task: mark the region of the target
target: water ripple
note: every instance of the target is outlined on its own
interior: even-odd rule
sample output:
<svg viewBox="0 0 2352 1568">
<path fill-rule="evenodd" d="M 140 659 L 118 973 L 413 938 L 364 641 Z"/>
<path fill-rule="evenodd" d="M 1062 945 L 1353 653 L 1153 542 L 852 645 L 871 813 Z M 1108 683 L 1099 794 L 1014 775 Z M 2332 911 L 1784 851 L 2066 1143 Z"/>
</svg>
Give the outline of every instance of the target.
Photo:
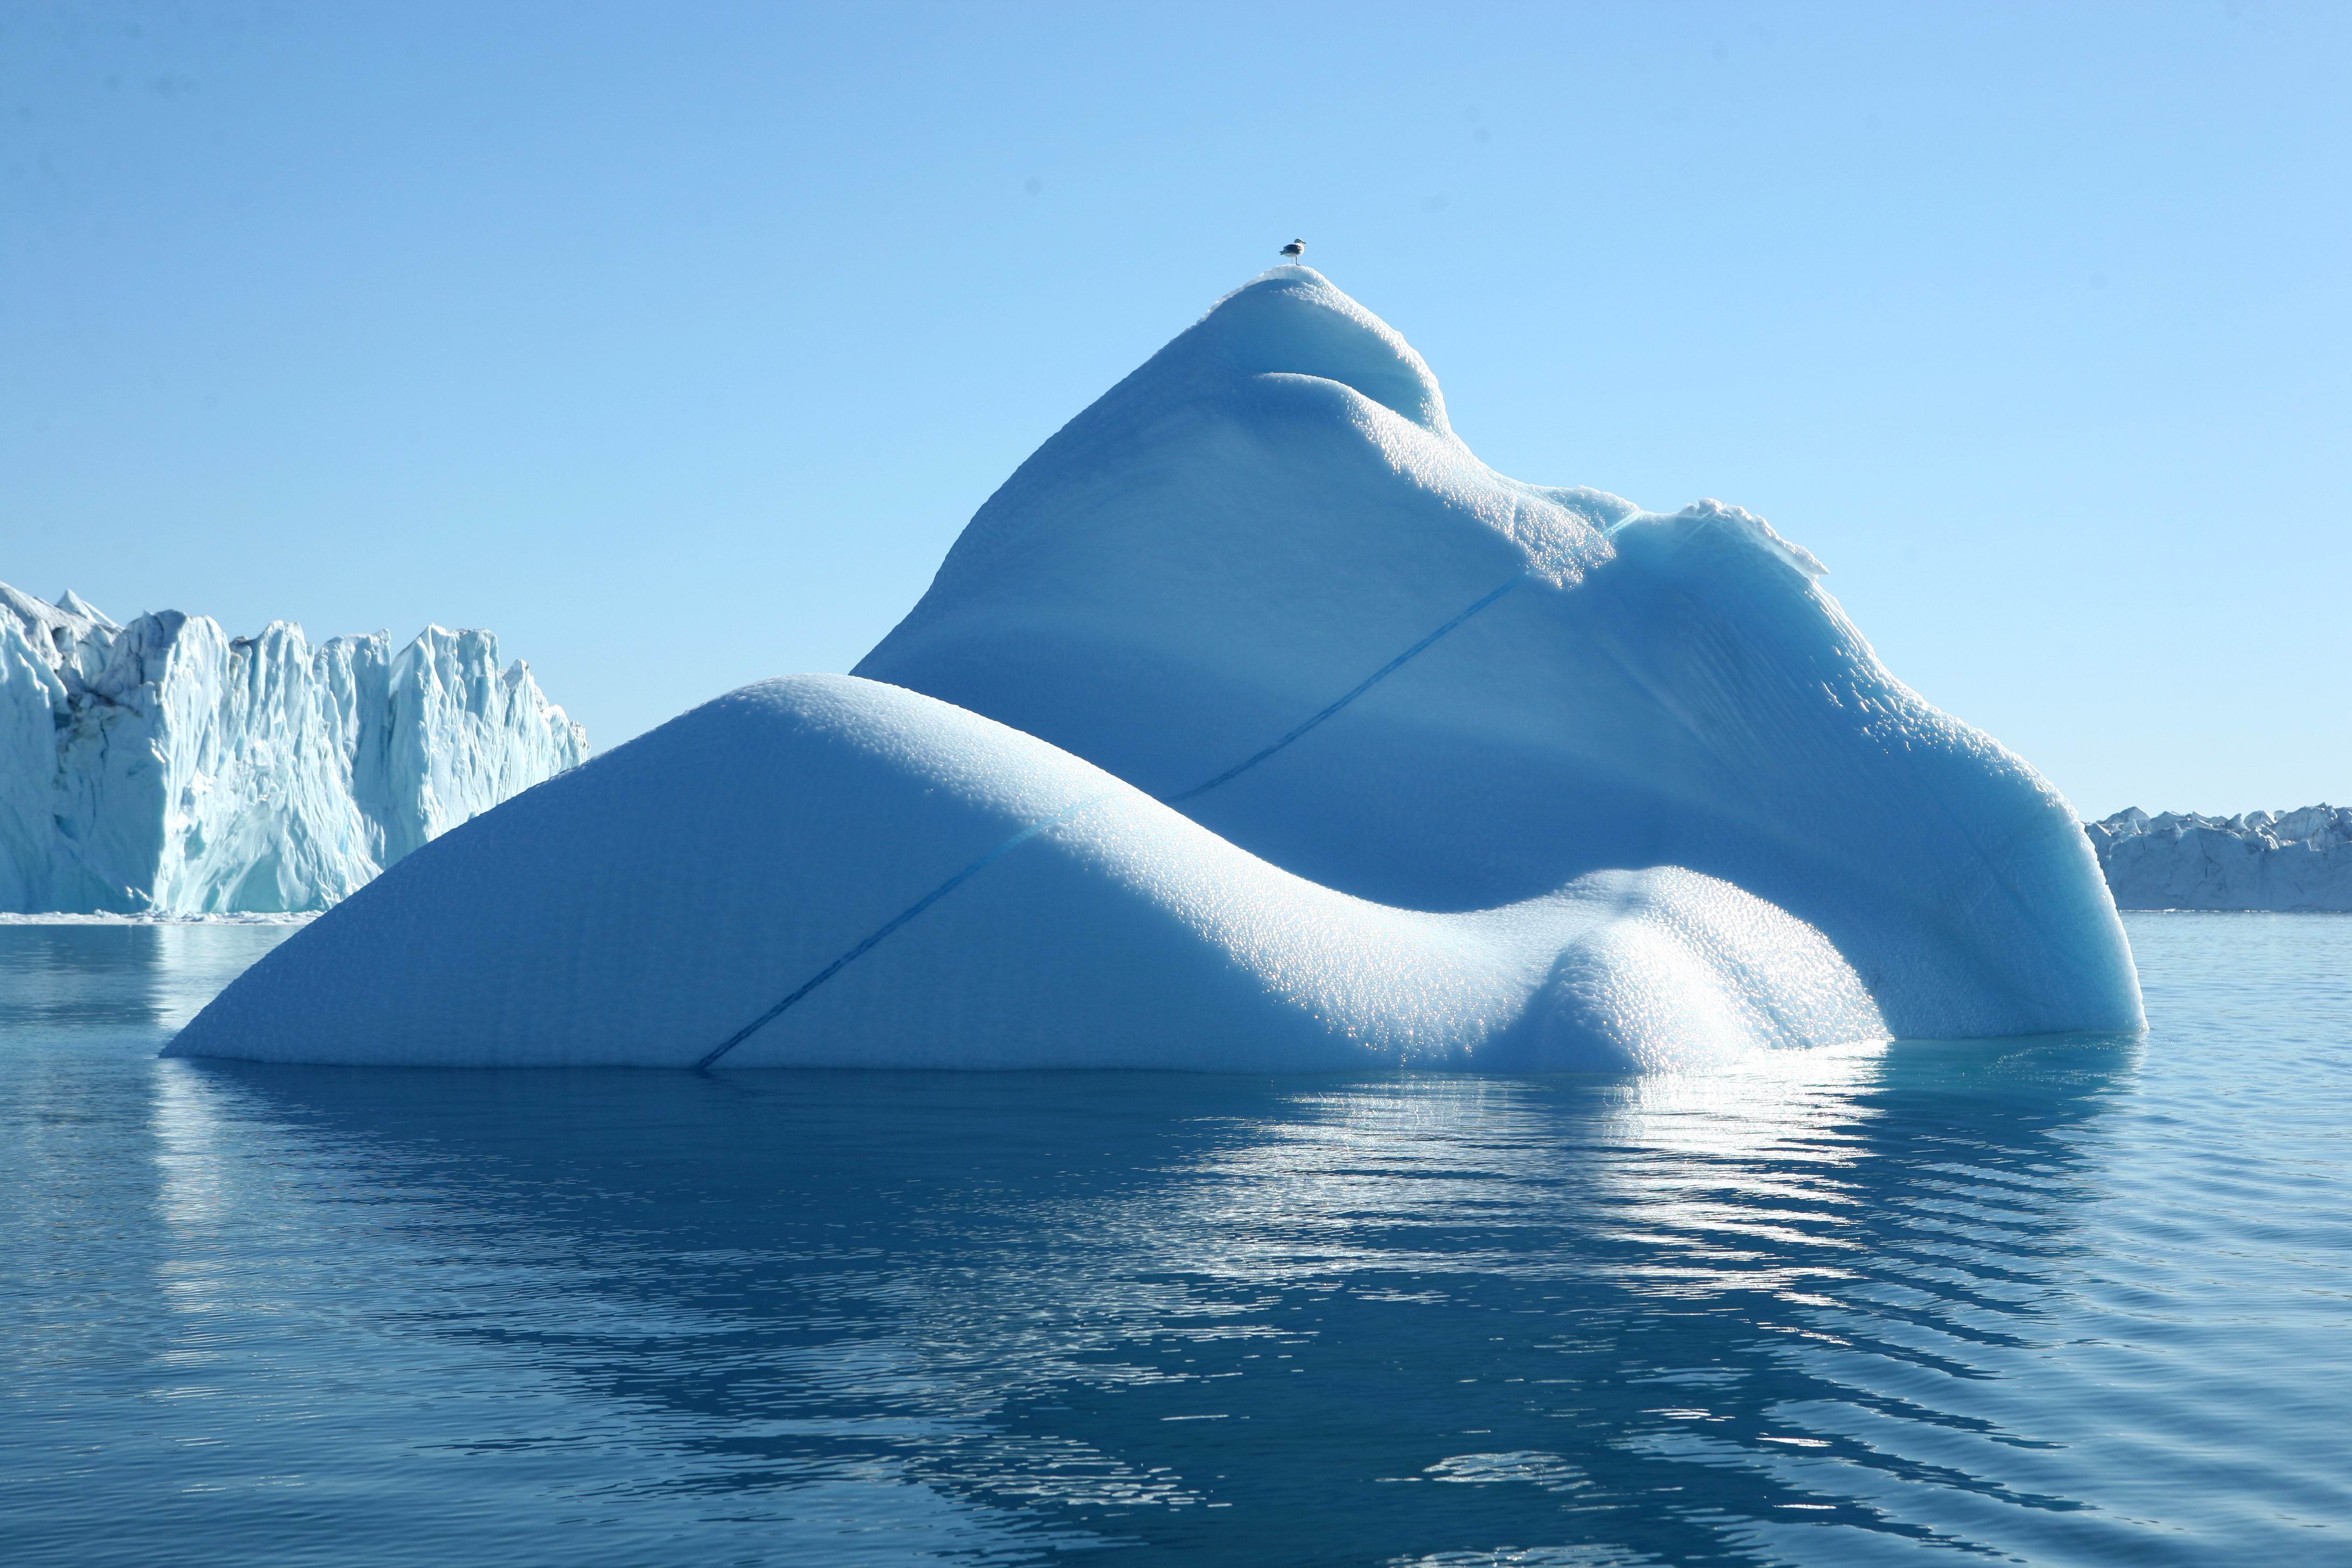
<svg viewBox="0 0 2352 1568">
<path fill-rule="evenodd" d="M 1070 1554 L 1116 1563 L 1528 1564 L 1888 1562 L 1947 1552 L 2032 1563 L 2316 1562 L 2352 1556 L 2352 1450 L 2340 1434 L 2352 1226 L 2342 1131 L 2352 1106 L 2352 920 L 2135 916 L 2154 1028 L 2147 1038 L 1934 1043 L 1773 1058 L 1739 1075 L 1632 1079 L 1245 1079 L 1136 1075 L 462 1073 L 293 1070 L 152 1060 L 156 1041 L 280 932 L 248 928 L 0 929 L 0 1172 L 13 1198 L 0 1233 L 0 1533 L 23 1563 L 1038 1563 Z"/>
</svg>

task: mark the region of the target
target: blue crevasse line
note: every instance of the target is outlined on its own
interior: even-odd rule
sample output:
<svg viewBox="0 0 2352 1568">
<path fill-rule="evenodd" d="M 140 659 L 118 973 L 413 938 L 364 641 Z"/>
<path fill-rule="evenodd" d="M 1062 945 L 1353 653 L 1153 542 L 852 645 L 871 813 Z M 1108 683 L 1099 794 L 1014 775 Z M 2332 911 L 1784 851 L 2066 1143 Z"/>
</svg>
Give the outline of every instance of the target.
<svg viewBox="0 0 2352 1568">
<path fill-rule="evenodd" d="M 1269 745 L 1237 764 L 1181 793 L 1157 797 L 1163 804 L 1173 805 L 1201 796 L 1257 766 L 1325 722 L 1423 652 L 1528 580 L 1532 572 L 1531 567 L 1517 574 L 1403 651 L 1348 692 Z"/>
<path fill-rule="evenodd" d="M 761 1015 L 734 1033 L 697 1062 L 696 1070 L 704 1070 L 852 963 L 966 881 L 1026 841 L 1109 797 L 1114 792 L 1106 792 L 1071 805 L 1017 832 L 981 856 L 866 937 Z"/>
<path fill-rule="evenodd" d="M 708 1070 L 729 1053 L 892 934 L 988 867 L 1033 838 L 1113 796 L 1115 791 L 1088 797 L 1014 833 L 952 875 L 836 958 L 790 994 L 730 1037 L 696 1062 L 696 1070 Z M 1254 769 L 1323 724 L 1423 652 L 1528 580 L 1535 574 L 1532 565 L 1517 574 L 1389 661 L 1347 692 L 1260 751 L 1188 790 L 1154 798 L 1171 805 L 1200 797 Z"/>
</svg>

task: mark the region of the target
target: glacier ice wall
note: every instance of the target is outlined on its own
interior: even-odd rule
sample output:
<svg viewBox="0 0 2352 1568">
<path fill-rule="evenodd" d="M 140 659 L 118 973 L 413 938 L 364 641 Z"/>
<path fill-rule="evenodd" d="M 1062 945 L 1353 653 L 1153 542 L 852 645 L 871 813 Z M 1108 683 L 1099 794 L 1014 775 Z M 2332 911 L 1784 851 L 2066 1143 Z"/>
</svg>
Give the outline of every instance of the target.
<svg viewBox="0 0 2352 1568">
<path fill-rule="evenodd" d="M 2184 812 L 2150 815 L 2134 807 L 2084 826 L 2119 908 L 2220 910 L 2352 911 L 2352 809 L 2322 805 L 2280 813 L 2256 811 L 2227 818 Z"/>
<path fill-rule="evenodd" d="M 546 699 L 520 660 L 500 672 L 492 634 L 431 627 L 395 654 L 383 634 L 309 645 L 298 626 L 274 622 L 257 637 L 228 637 L 213 619 L 167 611 L 118 625 L 70 593 L 55 605 L 0 584 L 0 910 L 191 913 L 322 910 L 428 840 L 585 758 L 585 733 Z"/>
<path fill-rule="evenodd" d="M 1453 432 L 1435 378 L 1400 336 L 1309 268 L 1280 268 L 1237 290 L 1044 445 L 974 516 L 920 603 L 851 675 L 772 680 L 709 703 L 425 846 L 233 983 L 169 1047 L 174 1055 L 368 1063 L 1162 1067 L 1297 1070 L 1399 1064 L 1499 1069 L 1695 1066 L 1732 1051 L 1874 1038 L 2134 1029 L 2141 1001 L 2119 920 L 2074 813 L 2026 763 L 1903 687 L 1820 584 L 1822 563 L 1750 513 L 1709 500 L 1664 515 L 1596 490 L 1534 486 L 1493 472 Z"/>
</svg>

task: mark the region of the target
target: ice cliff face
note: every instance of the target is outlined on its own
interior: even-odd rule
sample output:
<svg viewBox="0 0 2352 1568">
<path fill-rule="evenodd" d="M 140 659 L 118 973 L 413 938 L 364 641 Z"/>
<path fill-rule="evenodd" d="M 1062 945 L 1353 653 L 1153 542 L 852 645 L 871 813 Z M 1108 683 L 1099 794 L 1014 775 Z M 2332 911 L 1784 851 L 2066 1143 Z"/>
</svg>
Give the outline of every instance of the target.
<svg viewBox="0 0 2352 1568">
<path fill-rule="evenodd" d="M 585 732 L 547 700 L 520 660 L 499 673 L 496 638 L 488 631 L 429 629 L 395 655 L 384 635 L 336 638 L 312 648 L 298 626 L 274 622 L 258 637 L 227 637 L 213 619 L 167 610 L 119 626 L 70 592 L 54 605 L 0 584 L 0 910 L 185 913 L 320 910 L 336 902 L 426 841 L 586 757 Z"/>
<path fill-rule="evenodd" d="M 2119 907 L 2128 909 L 2252 910 L 2291 911 L 2352 911 L 2352 809 L 2321 805 L 2275 815 L 2262 810 L 2228 818 L 2170 812 L 2153 816 L 2135 807 L 2084 827 Z"/>
</svg>

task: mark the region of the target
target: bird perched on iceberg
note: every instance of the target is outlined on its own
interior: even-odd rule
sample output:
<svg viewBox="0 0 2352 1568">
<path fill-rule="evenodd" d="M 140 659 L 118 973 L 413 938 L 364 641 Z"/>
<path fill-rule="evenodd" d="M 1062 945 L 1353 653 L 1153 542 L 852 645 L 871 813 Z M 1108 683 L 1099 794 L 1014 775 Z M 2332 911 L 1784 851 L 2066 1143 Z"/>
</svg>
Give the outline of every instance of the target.
<svg viewBox="0 0 2352 1568">
<path fill-rule="evenodd" d="M 1296 264 L 1302 262 L 1306 246 L 1302 238 L 1295 237 L 1279 250 L 1279 254 L 1286 262 Z"/>
</svg>

